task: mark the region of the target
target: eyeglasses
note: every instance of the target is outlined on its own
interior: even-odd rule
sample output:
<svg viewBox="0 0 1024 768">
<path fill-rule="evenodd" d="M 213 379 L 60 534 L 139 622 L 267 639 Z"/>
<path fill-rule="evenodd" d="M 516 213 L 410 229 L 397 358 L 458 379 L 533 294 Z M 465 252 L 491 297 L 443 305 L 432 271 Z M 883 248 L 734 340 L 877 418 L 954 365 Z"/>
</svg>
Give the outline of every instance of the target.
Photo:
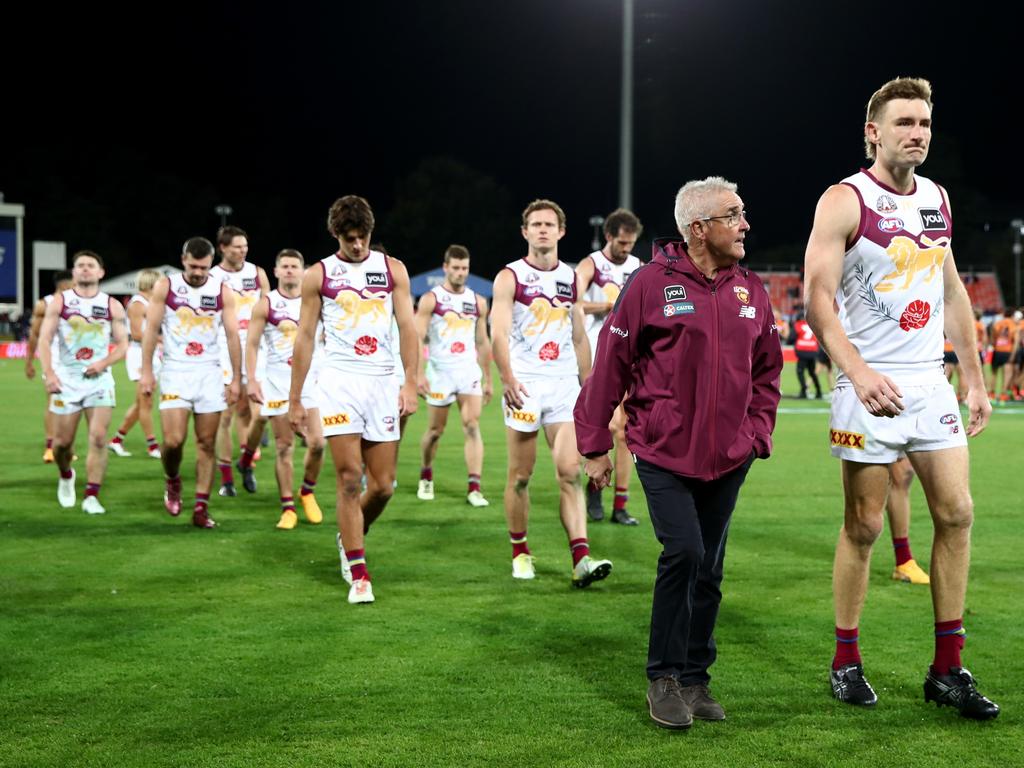
<svg viewBox="0 0 1024 768">
<path fill-rule="evenodd" d="M 747 219 L 747 212 L 745 209 L 738 212 L 723 215 L 703 217 L 697 220 L 701 221 L 722 220 L 729 227 L 734 227 L 738 225 L 741 219 Z"/>
</svg>

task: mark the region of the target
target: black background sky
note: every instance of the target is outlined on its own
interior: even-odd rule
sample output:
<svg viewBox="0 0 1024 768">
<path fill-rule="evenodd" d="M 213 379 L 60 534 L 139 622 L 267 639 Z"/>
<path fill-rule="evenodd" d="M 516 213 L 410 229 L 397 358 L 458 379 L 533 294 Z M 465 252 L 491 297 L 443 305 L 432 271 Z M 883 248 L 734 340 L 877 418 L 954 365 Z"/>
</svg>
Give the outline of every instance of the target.
<svg viewBox="0 0 1024 768">
<path fill-rule="evenodd" d="M 281 247 L 298 247 L 312 260 L 335 249 L 324 229 L 325 212 L 335 197 L 352 192 L 368 197 L 378 216 L 377 236 L 416 273 L 440 263 L 437 242 L 463 241 L 475 255 L 474 271 L 488 276 L 524 252 L 518 233 L 519 211 L 536 196 L 561 202 L 570 220 L 560 256 L 573 262 L 590 250 L 589 216 L 606 213 L 618 204 L 621 3 L 617 0 L 527 0 L 503 3 L 436 0 L 430 3 L 145 4 L 64 9 L 42 3 L 6 10 L 5 86 L 0 187 L 8 201 L 27 205 L 26 239 L 64 240 L 70 249 L 95 248 L 110 261 L 108 273 L 176 260 L 181 241 L 194 234 L 214 235 L 218 202 L 233 205 L 232 222 L 249 230 L 252 259 L 267 267 Z M 823 3 L 741 0 L 636 0 L 634 207 L 652 236 L 673 234 L 672 199 L 687 179 L 718 173 L 738 182 L 753 225 L 747 253 L 753 262 L 799 260 L 817 199 L 826 186 L 864 165 L 861 135 L 865 102 L 877 86 L 896 75 L 925 76 L 934 83 L 934 148 L 923 171 L 950 189 L 957 229 L 958 263 L 989 262 L 1008 249 L 1009 218 L 1024 214 L 1018 97 L 1021 9 L 998 13 L 993 4 Z M 450 157 L 466 167 L 473 189 L 454 201 L 446 190 L 417 193 L 409 175 L 431 157 Z M 428 218 L 432 236 L 416 238 L 415 218 Z M 488 229 L 460 224 L 474 217 L 487 219 Z"/>
</svg>

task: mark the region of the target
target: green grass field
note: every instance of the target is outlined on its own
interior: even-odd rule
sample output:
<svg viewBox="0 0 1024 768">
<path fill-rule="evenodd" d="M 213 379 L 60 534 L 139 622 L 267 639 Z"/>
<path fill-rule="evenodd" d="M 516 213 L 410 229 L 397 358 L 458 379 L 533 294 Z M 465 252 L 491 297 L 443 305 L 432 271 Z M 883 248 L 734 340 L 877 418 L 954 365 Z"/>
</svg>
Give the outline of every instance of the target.
<svg viewBox="0 0 1024 768">
<path fill-rule="evenodd" d="M 592 524 L 592 550 L 616 563 L 611 578 L 586 591 L 573 590 L 550 461 L 543 449 L 532 486 L 530 543 L 538 564 L 538 580 L 514 583 L 501 504 L 505 455 L 500 411 L 494 402 L 484 414 L 486 510 L 466 506 L 460 430 L 448 429 L 435 468 L 436 501 L 424 504 L 415 498 L 422 410 L 408 424 L 396 496 L 366 542 L 378 602 L 371 606 L 349 606 L 339 573 L 332 523 L 276 532 L 277 494 L 269 455 L 258 466 L 259 493 L 211 502 L 220 529 L 202 532 L 163 513 L 160 463 L 145 457 L 140 431 L 129 436 L 130 460 L 112 456 L 101 496 L 109 513 L 93 518 L 55 503 L 56 469 L 41 463 L 43 387 L 22 377 L 22 361 L 0 361 L 0 412 L 5 434 L 0 453 L 0 766 L 875 766 L 1022 765 L 1021 624 L 1021 449 L 1024 409 L 998 409 L 987 432 L 971 444 L 976 515 L 965 662 L 1004 711 L 995 723 L 971 723 L 922 701 L 921 684 L 932 650 L 932 618 L 928 590 L 891 581 L 892 553 L 886 535 L 877 545 L 861 635 L 867 671 L 881 698 L 875 711 L 854 710 L 831 700 L 825 674 L 832 652 L 831 559 L 842 512 L 838 463 L 828 456 L 823 405 L 784 398 L 771 461 L 756 463 L 741 494 L 731 532 L 712 690 L 728 710 L 727 722 L 697 723 L 685 734 L 659 730 L 647 719 L 644 668 L 651 591 L 658 549 L 635 479 L 631 505 L 642 525 L 631 529 Z M 914 485 L 911 544 L 919 562 L 928 562 L 931 532 L 920 488 Z M 326 513 L 333 509 L 333 478 L 327 466 L 317 495 Z M 119 395 L 126 404 L 131 392 L 119 366 Z M 783 386 L 795 392 L 795 376 L 787 369 Z M 186 490 L 192 479 L 191 451 L 186 458 Z"/>
</svg>

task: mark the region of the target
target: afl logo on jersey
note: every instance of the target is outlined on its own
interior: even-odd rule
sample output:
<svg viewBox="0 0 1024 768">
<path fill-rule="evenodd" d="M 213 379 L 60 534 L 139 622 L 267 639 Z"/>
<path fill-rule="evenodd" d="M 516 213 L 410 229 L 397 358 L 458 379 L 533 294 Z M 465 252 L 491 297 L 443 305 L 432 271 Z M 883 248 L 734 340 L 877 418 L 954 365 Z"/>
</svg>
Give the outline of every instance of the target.
<svg viewBox="0 0 1024 768">
<path fill-rule="evenodd" d="M 942 231 L 948 228 L 946 220 L 940 209 L 932 208 L 921 208 L 919 211 L 921 217 L 922 227 L 924 231 Z"/>
<path fill-rule="evenodd" d="M 886 194 L 882 194 L 877 199 L 876 204 L 876 208 L 879 213 L 890 213 L 894 212 L 899 208 L 892 197 Z"/>
<path fill-rule="evenodd" d="M 176 289 L 176 293 L 180 295 L 184 295 L 188 293 L 188 289 L 185 285 L 181 285 Z"/>
<path fill-rule="evenodd" d="M 892 233 L 900 231 L 904 229 L 904 224 L 903 220 L 897 217 L 890 217 L 879 220 L 878 227 L 881 231 L 888 233 Z"/>
</svg>

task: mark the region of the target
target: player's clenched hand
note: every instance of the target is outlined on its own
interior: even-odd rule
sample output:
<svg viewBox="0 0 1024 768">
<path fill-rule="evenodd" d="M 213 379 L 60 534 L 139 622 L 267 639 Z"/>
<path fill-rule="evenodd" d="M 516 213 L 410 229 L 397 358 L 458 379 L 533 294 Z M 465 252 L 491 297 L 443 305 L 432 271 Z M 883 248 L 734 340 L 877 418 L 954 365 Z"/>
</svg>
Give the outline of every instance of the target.
<svg viewBox="0 0 1024 768">
<path fill-rule="evenodd" d="M 416 388 L 411 381 L 406 381 L 400 389 L 398 403 L 400 416 L 406 416 L 415 413 L 418 407 Z"/>
<path fill-rule="evenodd" d="M 46 375 L 45 380 L 45 384 L 47 393 L 52 394 L 60 393 L 62 389 L 62 383 L 56 374 L 57 373 L 52 373 Z"/>
<path fill-rule="evenodd" d="M 95 377 L 101 374 L 105 370 L 106 366 L 98 361 L 88 366 L 83 373 L 84 377 L 89 378 Z"/>
<path fill-rule="evenodd" d="M 232 379 L 230 383 L 226 386 L 225 397 L 228 405 L 230 406 L 235 404 L 239 400 L 241 389 L 239 381 L 236 379 Z"/>
<path fill-rule="evenodd" d="M 302 405 L 300 400 L 296 401 L 290 401 L 288 413 L 288 419 L 294 433 L 305 439 L 306 410 Z"/>
<path fill-rule="evenodd" d="M 27 379 L 34 379 L 36 373 L 33 360 L 31 359 L 27 359 L 25 365 L 25 374 Z"/>
<path fill-rule="evenodd" d="M 525 387 L 516 378 L 511 378 L 508 382 L 503 382 L 504 393 L 503 397 L 506 404 L 514 410 L 520 410 L 524 404 L 524 398 L 530 396 Z"/>
<path fill-rule="evenodd" d="M 259 381 L 252 381 L 248 388 L 248 397 L 250 401 L 261 405 L 265 403 L 262 391 L 261 386 Z"/>
<path fill-rule="evenodd" d="M 153 394 L 155 387 L 155 378 L 152 373 L 143 373 L 140 378 L 138 386 L 140 392 L 144 395 L 149 396 Z"/>
<path fill-rule="evenodd" d="M 607 452 L 597 457 L 586 459 L 584 465 L 584 471 L 590 481 L 592 481 L 600 490 L 610 485 L 612 470 L 612 464 Z"/>
<path fill-rule="evenodd" d="M 429 396 L 430 390 L 428 381 L 425 376 L 420 376 L 417 380 L 417 393 L 422 396 L 425 397 Z"/>
<path fill-rule="evenodd" d="M 483 401 L 482 399 L 483 406 L 487 406 L 491 400 L 493 395 L 493 386 L 490 379 L 485 379 L 482 385 L 482 393 Z"/>
<path fill-rule="evenodd" d="M 981 433 L 987 425 L 992 411 L 992 407 L 984 387 L 968 389 L 966 401 L 969 411 L 969 419 L 967 427 L 967 437 L 973 437 Z"/>
<path fill-rule="evenodd" d="M 874 416 L 891 418 L 900 414 L 904 409 L 902 398 L 902 393 L 894 382 L 888 377 L 866 366 L 855 375 L 849 375 L 859 399 L 868 411 Z"/>
</svg>

